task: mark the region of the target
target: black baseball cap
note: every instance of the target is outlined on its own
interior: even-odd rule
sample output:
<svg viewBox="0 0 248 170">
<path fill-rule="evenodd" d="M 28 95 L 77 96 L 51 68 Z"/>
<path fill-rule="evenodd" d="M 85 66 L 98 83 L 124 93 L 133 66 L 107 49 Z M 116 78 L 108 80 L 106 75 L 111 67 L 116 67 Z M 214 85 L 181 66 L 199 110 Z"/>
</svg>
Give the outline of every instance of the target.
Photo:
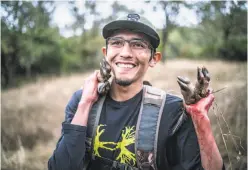
<svg viewBox="0 0 248 170">
<path fill-rule="evenodd" d="M 155 49 L 159 46 L 160 40 L 158 33 L 156 31 L 155 27 L 145 18 L 137 14 L 128 14 L 128 15 L 121 17 L 107 24 L 103 27 L 103 31 L 102 33 L 104 38 L 106 39 L 112 35 L 116 30 L 128 30 L 145 34 L 149 39 L 154 49 Z"/>
</svg>

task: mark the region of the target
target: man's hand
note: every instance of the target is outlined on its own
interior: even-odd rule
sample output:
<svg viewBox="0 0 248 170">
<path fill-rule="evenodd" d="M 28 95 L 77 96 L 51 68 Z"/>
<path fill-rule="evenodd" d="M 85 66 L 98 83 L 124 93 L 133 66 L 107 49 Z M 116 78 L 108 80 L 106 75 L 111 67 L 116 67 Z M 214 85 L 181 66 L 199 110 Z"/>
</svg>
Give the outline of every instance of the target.
<svg viewBox="0 0 248 170">
<path fill-rule="evenodd" d="M 98 79 L 100 79 L 100 74 L 98 70 L 97 70 L 87 78 L 84 83 L 82 96 L 81 97 L 80 103 L 84 103 L 84 102 L 93 104 L 93 103 L 97 101 L 98 97 L 97 89 L 98 83 Z"/>
<path fill-rule="evenodd" d="M 208 87 L 209 85 L 210 78 L 208 70 L 204 67 L 201 69 L 197 67 L 197 81 L 195 85 L 191 83 L 189 79 L 180 77 L 178 77 L 178 83 L 181 89 L 181 92 L 183 96 L 185 104 L 184 105 L 187 112 L 191 117 L 194 125 L 197 136 L 200 149 L 201 161 L 202 165 L 205 170 L 221 170 L 223 165 L 223 161 L 222 159 L 215 140 L 211 129 L 211 125 L 207 113 L 214 100 L 214 97 Z"/>
<path fill-rule="evenodd" d="M 204 67 L 202 68 L 197 68 L 197 80 L 195 84 L 191 83 L 189 79 L 178 76 L 178 80 L 177 80 L 179 85 L 184 99 L 185 105 L 186 110 L 194 120 L 199 118 L 199 119 L 203 118 L 208 121 L 208 117 L 207 115 L 208 111 L 214 100 L 214 96 L 211 93 L 208 87 L 209 85 L 210 80 L 210 76 L 208 70 Z"/>
<path fill-rule="evenodd" d="M 202 120 L 207 120 L 209 121 L 208 115 L 207 114 L 214 100 L 214 95 L 210 93 L 210 90 L 208 94 L 205 98 L 200 99 L 197 103 L 188 105 L 185 104 L 185 108 L 187 112 L 192 118 L 194 120 L 197 122 L 199 121 L 199 123 L 203 123 Z"/>
<path fill-rule="evenodd" d="M 96 71 L 88 77 L 85 81 L 84 83 L 83 90 L 80 102 L 78 103 L 78 107 L 74 117 L 72 120 L 71 124 L 83 126 L 87 126 L 88 118 L 90 110 L 93 104 L 97 101 L 98 97 L 97 87 L 98 83 L 98 79 L 100 79 L 100 75 L 99 71 Z"/>
</svg>

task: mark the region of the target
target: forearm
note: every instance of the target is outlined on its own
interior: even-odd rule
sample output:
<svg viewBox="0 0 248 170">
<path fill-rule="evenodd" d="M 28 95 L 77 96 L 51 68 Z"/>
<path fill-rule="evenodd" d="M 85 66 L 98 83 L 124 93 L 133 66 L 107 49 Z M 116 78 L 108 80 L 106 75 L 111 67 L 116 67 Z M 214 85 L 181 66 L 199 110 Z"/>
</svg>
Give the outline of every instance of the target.
<svg viewBox="0 0 248 170">
<path fill-rule="evenodd" d="M 88 119 L 88 115 L 92 105 L 91 102 L 84 102 L 81 100 L 77 105 L 77 109 L 75 109 L 76 114 L 73 114 L 72 121 L 67 123 L 63 123 L 63 134 L 61 139 L 58 143 L 56 148 L 52 156 L 49 160 L 48 164 L 49 170 L 57 170 L 82 169 L 83 165 L 83 161 L 85 156 L 86 145 L 85 147 L 86 133 L 86 128 Z M 68 113 L 72 112 L 73 108 L 74 107 L 68 107 Z"/>
<path fill-rule="evenodd" d="M 72 120 L 71 124 L 83 126 L 87 126 L 88 118 L 89 113 L 92 106 L 92 103 L 91 102 L 81 101 L 80 103 L 79 101 L 78 107 L 73 119 Z"/>
<path fill-rule="evenodd" d="M 85 147 L 86 131 L 86 127 L 75 125 L 70 124 L 66 123 L 67 124 L 63 124 L 63 131 L 64 133 L 55 150 L 48 162 L 48 169 L 51 170 L 68 170 L 72 169 L 77 170 L 82 169 L 83 165 L 83 161 L 85 156 L 85 151 L 86 145 Z"/>
<path fill-rule="evenodd" d="M 193 122 L 196 132 L 200 149 L 201 160 L 203 168 L 206 170 L 221 170 L 223 165 L 223 161 L 221 155 L 219 151 L 213 135 L 210 122 L 208 118 L 209 117 L 206 117 L 202 116 L 207 114 L 199 114 L 197 117 L 196 115 L 192 117 Z"/>
</svg>

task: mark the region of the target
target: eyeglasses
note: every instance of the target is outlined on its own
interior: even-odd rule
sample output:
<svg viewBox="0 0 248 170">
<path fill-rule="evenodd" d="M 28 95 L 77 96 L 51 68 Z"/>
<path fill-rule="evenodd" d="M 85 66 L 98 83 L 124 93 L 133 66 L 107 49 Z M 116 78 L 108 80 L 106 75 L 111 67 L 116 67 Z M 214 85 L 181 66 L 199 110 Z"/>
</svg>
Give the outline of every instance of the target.
<svg viewBox="0 0 248 170">
<path fill-rule="evenodd" d="M 149 49 L 153 50 L 153 48 L 148 42 L 143 39 L 137 38 L 129 40 L 126 40 L 120 37 L 109 37 L 107 40 L 107 44 L 110 48 L 117 49 L 121 49 L 125 44 L 125 42 L 127 42 L 132 50 L 137 51 L 144 51 Z"/>
</svg>

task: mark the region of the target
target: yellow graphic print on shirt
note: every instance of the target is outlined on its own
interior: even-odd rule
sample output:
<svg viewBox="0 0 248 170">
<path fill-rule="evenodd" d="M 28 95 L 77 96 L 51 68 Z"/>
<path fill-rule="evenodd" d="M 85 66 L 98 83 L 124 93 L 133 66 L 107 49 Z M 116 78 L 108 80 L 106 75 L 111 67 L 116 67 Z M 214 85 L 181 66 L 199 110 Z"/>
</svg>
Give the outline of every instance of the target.
<svg viewBox="0 0 248 170">
<path fill-rule="evenodd" d="M 126 147 L 127 146 L 131 144 L 134 144 L 135 140 L 135 137 L 134 126 L 132 127 L 125 127 L 125 130 L 122 130 L 122 141 L 118 142 L 116 148 L 116 149 L 120 149 L 120 153 L 116 159 L 117 160 L 121 162 L 119 163 L 125 163 L 130 165 L 134 165 L 135 163 L 135 154 L 129 151 Z"/>
<path fill-rule="evenodd" d="M 97 127 L 94 143 L 94 150 L 93 152 L 96 156 L 101 157 L 98 150 L 100 148 L 112 151 L 119 149 L 120 150 L 119 155 L 115 159 L 121 163 L 128 164 L 134 166 L 136 161 L 135 156 L 135 154 L 131 152 L 127 149 L 127 145 L 128 146 L 135 143 L 135 126 L 129 127 L 125 127 L 124 131 L 123 129 L 121 134 L 122 138 L 121 141 L 116 143 L 114 142 L 108 142 L 100 141 L 100 136 L 104 133 L 105 129 L 101 129 L 100 131 L 100 128 L 106 126 L 101 124 Z"/>
<path fill-rule="evenodd" d="M 94 142 L 94 149 L 93 151 L 94 155 L 99 156 L 97 157 L 101 157 L 98 151 L 99 148 L 102 148 L 113 151 L 114 150 L 116 149 L 114 148 L 110 148 L 105 145 L 111 144 L 116 145 L 116 143 L 112 142 L 103 142 L 99 140 L 101 135 L 105 130 L 106 129 L 101 129 L 103 130 L 99 131 L 100 127 L 105 126 L 107 125 L 99 125 L 97 128 L 96 134 Z"/>
</svg>

